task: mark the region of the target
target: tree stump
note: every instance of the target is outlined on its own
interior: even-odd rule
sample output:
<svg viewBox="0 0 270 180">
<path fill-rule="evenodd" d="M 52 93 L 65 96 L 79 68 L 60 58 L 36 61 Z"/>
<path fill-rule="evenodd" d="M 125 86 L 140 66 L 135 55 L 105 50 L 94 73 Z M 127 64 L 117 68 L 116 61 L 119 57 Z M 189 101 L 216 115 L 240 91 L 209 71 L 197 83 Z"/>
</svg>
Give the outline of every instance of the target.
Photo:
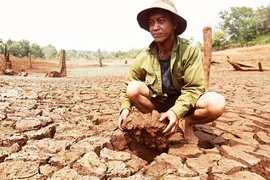
<svg viewBox="0 0 270 180">
<path fill-rule="evenodd" d="M 66 77 L 67 75 L 66 61 L 65 54 L 65 50 L 61 50 L 60 55 L 60 62 L 59 60 L 60 68 L 60 72 L 56 71 L 51 71 L 47 73 L 46 73 L 45 77 Z"/>
<path fill-rule="evenodd" d="M 103 66 L 102 62 L 102 58 L 101 53 L 99 48 L 98 50 L 99 62 L 99 66 L 102 67 Z"/>
<path fill-rule="evenodd" d="M 65 50 L 62 49 L 61 51 L 60 58 L 60 77 L 66 77 L 67 76 L 66 61 L 65 54 Z"/>
</svg>

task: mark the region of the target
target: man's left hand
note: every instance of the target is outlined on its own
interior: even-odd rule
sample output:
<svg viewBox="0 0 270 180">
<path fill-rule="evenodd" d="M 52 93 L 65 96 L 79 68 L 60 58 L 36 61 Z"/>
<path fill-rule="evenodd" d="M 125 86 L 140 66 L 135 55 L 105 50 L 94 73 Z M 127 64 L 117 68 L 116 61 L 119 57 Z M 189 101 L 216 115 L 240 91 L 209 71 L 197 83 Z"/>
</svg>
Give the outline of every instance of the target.
<svg viewBox="0 0 270 180">
<path fill-rule="evenodd" d="M 176 115 L 173 111 L 169 110 L 168 111 L 162 114 L 161 115 L 160 119 L 158 120 L 163 121 L 166 119 L 170 120 L 169 121 L 169 123 L 165 129 L 164 129 L 163 133 L 167 136 L 169 136 L 176 132 L 177 132 L 178 127 L 179 125 L 179 121 Z"/>
</svg>

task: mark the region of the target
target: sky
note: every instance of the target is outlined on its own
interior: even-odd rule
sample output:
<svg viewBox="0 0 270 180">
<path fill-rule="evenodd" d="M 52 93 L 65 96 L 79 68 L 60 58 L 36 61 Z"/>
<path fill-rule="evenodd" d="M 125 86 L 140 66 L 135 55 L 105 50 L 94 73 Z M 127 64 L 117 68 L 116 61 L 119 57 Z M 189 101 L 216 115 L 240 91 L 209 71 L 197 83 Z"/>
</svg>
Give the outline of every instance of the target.
<svg viewBox="0 0 270 180">
<path fill-rule="evenodd" d="M 72 49 L 77 50 L 97 51 L 99 49 L 102 51 L 127 51 L 131 49 L 139 49 L 148 46 L 153 39 L 148 32 L 140 28 L 137 22 L 137 14 L 142 10 L 151 6 L 153 0 L 59 0 L 0 0 L 0 11 L 1 15 L 0 24 L 0 38 L 5 42 L 9 39 L 14 41 L 27 40 L 32 44 L 35 43 L 42 47 L 51 44 L 58 50 L 64 49 L 68 50 Z M 187 20 L 187 30 L 180 36 L 188 39 L 193 38 L 196 43 L 198 41 L 203 42 L 203 28 L 207 26 L 212 27 L 212 32 L 220 21 L 218 13 L 231 7 L 250 7 L 254 9 L 263 6 L 265 7 L 269 5 L 269 0 L 178 0 L 174 0 L 178 13 Z"/>
</svg>

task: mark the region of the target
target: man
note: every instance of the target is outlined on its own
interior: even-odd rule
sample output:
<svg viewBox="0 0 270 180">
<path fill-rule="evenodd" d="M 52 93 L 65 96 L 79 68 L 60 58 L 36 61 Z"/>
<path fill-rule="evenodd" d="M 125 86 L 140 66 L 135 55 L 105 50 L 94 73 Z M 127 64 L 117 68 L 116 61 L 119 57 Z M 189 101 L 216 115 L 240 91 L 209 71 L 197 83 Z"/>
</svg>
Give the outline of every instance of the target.
<svg viewBox="0 0 270 180">
<path fill-rule="evenodd" d="M 186 20 L 179 15 L 172 0 L 156 0 L 151 7 L 140 12 L 137 16 L 137 20 L 141 28 L 150 32 L 154 40 L 150 45 L 148 49 L 142 51 L 136 58 L 131 66 L 125 82 L 125 86 L 121 93 L 121 98 L 122 102 L 120 115 L 118 121 L 118 125 L 121 130 L 121 122 L 131 113 L 132 106 L 135 106 L 141 113 L 151 113 L 154 109 L 161 113 L 160 121 L 169 120 L 167 127 L 163 131 L 165 135 L 170 135 L 176 132 L 179 126 L 184 134 L 184 138 L 189 141 L 197 142 L 198 139 L 193 132 L 193 125 L 209 123 L 221 116 L 225 110 L 226 102 L 223 96 L 215 92 L 205 92 L 202 53 L 198 47 L 191 45 L 189 41 L 178 36 L 185 31 L 187 24 Z"/>
</svg>

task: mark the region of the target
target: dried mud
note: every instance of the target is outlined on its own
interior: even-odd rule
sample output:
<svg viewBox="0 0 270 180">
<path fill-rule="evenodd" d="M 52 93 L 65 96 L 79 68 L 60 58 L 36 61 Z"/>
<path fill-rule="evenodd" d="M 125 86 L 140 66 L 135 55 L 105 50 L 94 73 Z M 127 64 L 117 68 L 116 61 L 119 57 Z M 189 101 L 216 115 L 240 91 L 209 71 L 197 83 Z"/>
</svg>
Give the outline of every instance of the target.
<svg viewBox="0 0 270 180">
<path fill-rule="evenodd" d="M 117 120 L 119 113 L 120 102 L 119 95 L 125 79 L 125 73 L 132 60 L 127 64 L 118 60 L 103 60 L 104 67 L 99 67 L 94 63 L 67 62 L 68 77 L 62 78 L 47 78 L 43 76 L 47 71 L 57 69 L 58 63 L 33 60 L 33 68 L 29 70 L 27 60 L 11 59 L 14 69 L 18 71 L 24 69 L 29 75 L 25 77 L 0 75 L 0 179 L 106 179 L 110 180 L 127 179 L 177 179 L 190 180 L 233 179 L 270 180 L 270 71 L 252 71 L 248 72 L 235 71 L 226 61 L 226 56 L 230 56 L 232 60 L 243 63 L 257 66 L 258 61 L 262 62 L 263 66 L 270 67 L 270 45 L 241 48 L 217 52 L 213 52 L 213 59 L 216 63 L 212 65 L 210 75 L 210 90 L 216 91 L 224 95 L 227 101 L 226 111 L 222 116 L 212 123 L 194 126 L 195 135 L 199 138 L 199 145 L 189 144 L 183 138 L 180 131 L 168 139 L 168 146 L 160 152 L 136 142 L 117 128 Z"/>
</svg>

